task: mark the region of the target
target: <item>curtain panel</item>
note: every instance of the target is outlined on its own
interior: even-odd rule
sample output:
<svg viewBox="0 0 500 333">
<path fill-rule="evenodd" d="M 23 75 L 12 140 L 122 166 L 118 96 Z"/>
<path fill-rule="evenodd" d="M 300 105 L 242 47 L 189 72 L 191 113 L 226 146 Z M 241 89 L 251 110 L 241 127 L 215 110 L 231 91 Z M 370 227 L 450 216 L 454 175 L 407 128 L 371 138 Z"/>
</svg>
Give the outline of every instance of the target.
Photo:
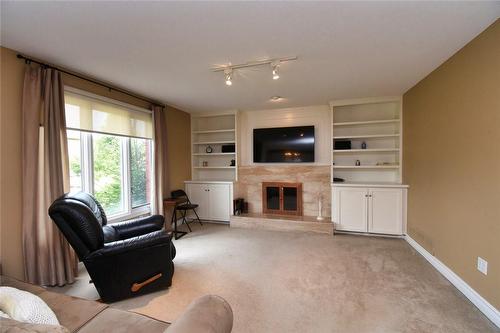
<svg viewBox="0 0 500 333">
<path fill-rule="evenodd" d="M 157 106 L 152 106 L 154 126 L 154 157 L 155 183 L 155 198 L 154 213 L 157 214 L 164 215 L 163 206 L 163 199 L 169 197 L 169 192 L 168 194 L 169 186 L 167 148 L 167 122 L 164 108 Z"/>
<path fill-rule="evenodd" d="M 48 215 L 48 208 L 54 200 L 69 190 L 69 173 L 64 106 L 64 88 L 60 72 L 53 69 L 48 69 L 26 65 L 23 92 L 22 117 L 23 134 L 22 147 L 22 167 L 23 177 L 22 181 L 23 195 L 22 234 L 25 278 L 28 282 L 41 285 L 61 286 L 67 283 L 73 283 L 77 272 L 77 257 Z"/>
</svg>

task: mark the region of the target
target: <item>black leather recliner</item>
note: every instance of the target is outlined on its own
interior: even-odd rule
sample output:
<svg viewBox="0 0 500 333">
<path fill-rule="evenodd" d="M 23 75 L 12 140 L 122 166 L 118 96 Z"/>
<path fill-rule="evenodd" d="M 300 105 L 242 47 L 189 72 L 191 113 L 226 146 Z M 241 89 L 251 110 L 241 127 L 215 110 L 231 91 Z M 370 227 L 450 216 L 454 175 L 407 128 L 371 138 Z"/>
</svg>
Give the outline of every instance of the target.
<svg viewBox="0 0 500 333">
<path fill-rule="evenodd" d="M 49 214 L 85 266 L 99 294 L 104 302 L 112 302 L 170 286 L 174 270 L 174 265 L 172 261 L 175 256 L 175 248 L 171 240 L 171 235 L 163 230 L 164 220 L 163 216 L 159 215 L 118 223 L 108 224 L 106 216 L 102 207 L 92 195 L 84 192 L 66 194 L 55 200 L 49 209 Z"/>
</svg>

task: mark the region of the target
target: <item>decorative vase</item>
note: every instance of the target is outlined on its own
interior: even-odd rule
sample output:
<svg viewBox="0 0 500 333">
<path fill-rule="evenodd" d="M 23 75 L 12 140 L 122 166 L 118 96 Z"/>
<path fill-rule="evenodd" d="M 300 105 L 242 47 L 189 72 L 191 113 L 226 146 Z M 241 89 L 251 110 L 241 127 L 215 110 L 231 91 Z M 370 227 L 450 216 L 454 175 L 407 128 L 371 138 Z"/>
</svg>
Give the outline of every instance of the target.
<svg viewBox="0 0 500 333">
<path fill-rule="evenodd" d="M 324 217 L 322 215 L 322 195 L 319 195 L 318 200 L 318 215 L 316 219 L 319 220 L 324 220 Z"/>
</svg>

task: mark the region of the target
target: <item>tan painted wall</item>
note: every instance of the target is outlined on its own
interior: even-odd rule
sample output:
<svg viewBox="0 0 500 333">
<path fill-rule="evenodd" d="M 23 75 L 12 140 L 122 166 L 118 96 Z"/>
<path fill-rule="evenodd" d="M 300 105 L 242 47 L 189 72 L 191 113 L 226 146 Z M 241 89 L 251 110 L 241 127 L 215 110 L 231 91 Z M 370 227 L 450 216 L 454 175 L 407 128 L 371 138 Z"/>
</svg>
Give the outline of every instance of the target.
<svg viewBox="0 0 500 333">
<path fill-rule="evenodd" d="M 445 264 L 498 309 L 500 309 L 500 20 L 496 22 L 405 94 L 403 98 L 404 120 L 403 174 L 404 182 L 410 185 L 408 203 L 408 227 L 409 235 Z M 489 262 L 487 277 L 475 269 L 478 255 Z"/>
<path fill-rule="evenodd" d="M 189 114 L 171 107 L 167 107 L 167 127 L 168 153 L 169 157 L 170 190 L 179 189 L 184 189 L 184 180 L 191 180 L 191 154 L 190 147 L 191 143 L 190 116 Z"/>
<path fill-rule="evenodd" d="M 3 273 L 18 278 L 23 279 L 21 235 L 21 114 L 22 89 L 24 72 L 24 62 L 17 59 L 15 51 L 1 47 L 1 55 L 1 158 L 0 164 L 1 176 L 0 237 L 1 261 Z M 169 171 L 171 188 L 183 187 L 183 181 L 190 179 L 190 121 L 189 114 L 171 107 L 167 107 L 167 118 L 169 158 L 171 166 Z M 65 84 L 84 90 L 145 108 L 149 108 L 149 104 L 140 100 L 70 76 L 66 75 L 63 78 Z"/>
<path fill-rule="evenodd" d="M 22 266 L 21 227 L 22 194 L 21 175 L 21 141 L 22 137 L 21 126 L 21 112 L 22 92 L 24 73 L 24 63 L 16 58 L 16 52 L 0 47 L 1 74 L 0 93 L 1 100 L 0 107 L 1 130 L 0 157 L 0 190 L 1 194 L 0 203 L 0 246 L 2 273 L 18 278 L 25 278 Z"/>
</svg>

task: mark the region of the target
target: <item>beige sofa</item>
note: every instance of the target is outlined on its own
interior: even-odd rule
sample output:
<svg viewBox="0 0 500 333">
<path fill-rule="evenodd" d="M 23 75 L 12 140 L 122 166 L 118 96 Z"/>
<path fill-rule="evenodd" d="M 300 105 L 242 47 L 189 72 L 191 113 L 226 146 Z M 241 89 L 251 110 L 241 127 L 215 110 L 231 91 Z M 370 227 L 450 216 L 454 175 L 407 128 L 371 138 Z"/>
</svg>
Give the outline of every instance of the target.
<svg viewBox="0 0 500 333">
<path fill-rule="evenodd" d="M 86 300 L 49 291 L 44 288 L 3 276 L 0 276 L 0 285 L 13 287 L 30 292 L 40 297 L 55 313 L 61 325 L 65 327 L 69 332 L 90 333 L 131 332 L 166 333 L 228 333 L 232 331 L 233 317 L 231 308 L 227 302 L 220 297 L 212 295 L 204 296 L 194 301 L 181 316 L 172 324 L 132 312 L 115 309 L 99 302 Z M 5 320 L 0 320 L 0 332 L 42 332 L 41 330 L 24 327 L 22 328 L 16 327 L 16 322 Z"/>
</svg>

